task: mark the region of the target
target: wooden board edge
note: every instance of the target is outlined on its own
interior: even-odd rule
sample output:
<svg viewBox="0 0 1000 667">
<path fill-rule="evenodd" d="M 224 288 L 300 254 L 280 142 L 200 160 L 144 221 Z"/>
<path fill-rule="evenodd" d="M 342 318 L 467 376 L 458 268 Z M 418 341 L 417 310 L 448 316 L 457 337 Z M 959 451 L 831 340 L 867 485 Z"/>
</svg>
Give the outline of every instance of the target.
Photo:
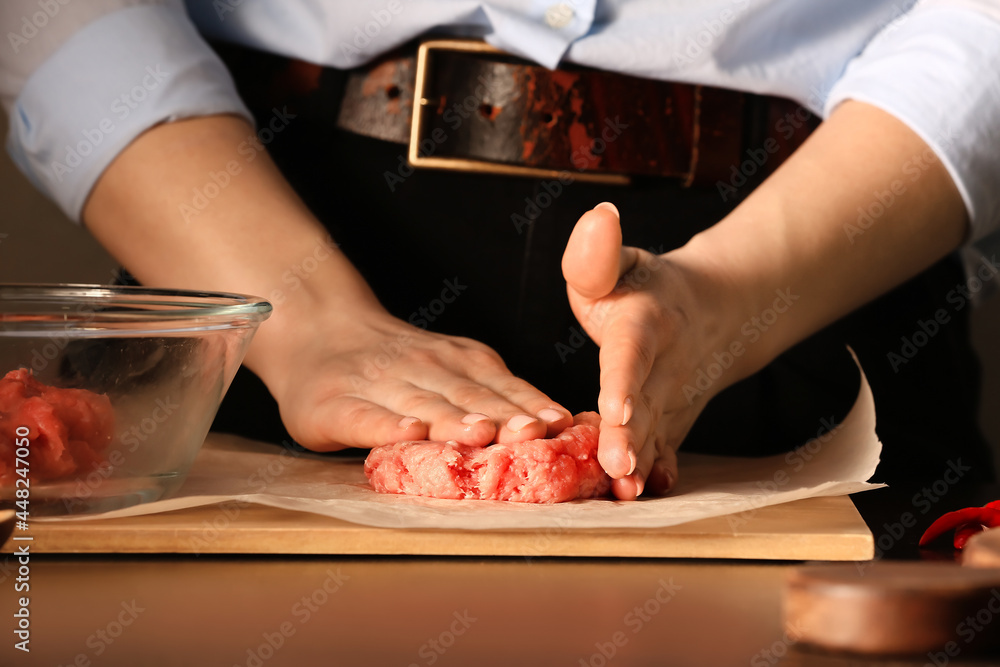
<svg viewBox="0 0 1000 667">
<path fill-rule="evenodd" d="M 842 531 L 804 534 L 726 530 L 719 526 L 722 516 L 663 529 L 590 529 L 583 531 L 476 531 L 376 528 L 302 513 L 302 523 L 283 522 L 280 526 L 249 526 L 236 520 L 227 523 L 213 535 L 208 535 L 196 517 L 185 517 L 172 529 L 160 525 L 144 531 L 134 523 L 142 517 L 103 521 L 99 532 L 91 522 L 63 523 L 55 533 L 38 535 L 32 545 L 33 554 L 220 554 L 287 555 L 492 556 L 525 558 L 570 557 L 706 558 L 770 560 L 825 560 L 864 561 L 874 557 L 874 538 L 848 496 L 794 501 L 835 507 L 846 515 L 841 517 Z M 286 512 L 254 505 L 262 515 Z M 157 514 L 157 521 L 169 522 L 187 510 L 181 510 L 172 517 Z M 758 518 L 768 510 L 779 511 L 780 505 L 762 509 Z M 14 550 L 10 541 L 0 551 Z M 210 512 L 212 505 L 197 511 Z"/>
<path fill-rule="evenodd" d="M 306 535 L 276 540 L 273 532 L 249 529 L 240 534 L 221 536 L 210 544 L 199 544 L 193 540 L 146 536 L 113 553 L 163 553 L 193 555 L 222 554 L 359 556 L 364 555 L 419 556 L 495 556 L 527 558 L 567 557 L 690 558 L 771 560 L 827 560 L 860 561 L 874 557 L 874 541 L 869 534 L 814 534 L 806 537 L 763 533 L 728 536 L 612 532 L 590 533 L 584 541 L 577 535 L 546 536 L 521 533 L 441 531 L 374 529 L 363 531 L 345 531 L 338 536 L 310 537 Z M 35 554 L 109 553 L 99 540 L 77 539 L 73 548 L 49 548 L 41 541 L 32 549 Z"/>
</svg>

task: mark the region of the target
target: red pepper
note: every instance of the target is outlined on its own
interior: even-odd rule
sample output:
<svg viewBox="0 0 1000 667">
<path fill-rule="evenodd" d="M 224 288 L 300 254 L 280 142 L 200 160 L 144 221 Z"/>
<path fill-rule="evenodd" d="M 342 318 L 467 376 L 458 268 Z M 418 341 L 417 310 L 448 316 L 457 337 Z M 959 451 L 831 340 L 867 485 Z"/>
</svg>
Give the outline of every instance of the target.
<svg viewBox="0 0 1000 667">
<path fill-rule="evenodd" d="M 970 538 L 983 531 L 986 527 L 978 523 L 967 523 L 956 528 L 953 541 L 953 545 L 955 549 L 962 549 Z"/>
<path fill-rule="evenodd" d="M 966 524 L 979 525 L 989 528 L 1000 526 L 1000 508 L 988 506 L 984 507 L 970 507 L 947 513 L 932 523 L 920 539 L 919 544 L 925 546 L 950 530 L 963 528 Z M 957 545 L 958 540 L 956 535 L 956 548 L 962 548 Z M 966 539 L 972 535 L 966 535 Z"/>
<path fill-rule="evenodd" d="M 980 523 L 967 523 L 956 527 L 953 542 L 954 548 L 958 550 L 962 549 L 970 538 L 988 528 Z M 1000 499 L 986 504 L 984 507 L 1000 510 Z"/>
</svg>

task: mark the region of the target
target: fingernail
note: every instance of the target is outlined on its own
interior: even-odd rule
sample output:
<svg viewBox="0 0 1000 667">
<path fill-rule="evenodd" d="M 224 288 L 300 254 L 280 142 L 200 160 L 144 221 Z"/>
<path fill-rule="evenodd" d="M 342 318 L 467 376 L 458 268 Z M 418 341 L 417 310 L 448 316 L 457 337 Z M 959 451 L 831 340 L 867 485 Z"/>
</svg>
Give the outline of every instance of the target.
<svg viewBox="0 0 1000 667">
<path fill-rule="evenodd" d="M 634 472 L 637 465 L 637 458 L 634 449 L 632 445 L 628 445 L 627 450 L 627 454 L 630 461 L 630 467 L 628 471 L 627 475 L 630 475 Z"/>
<path fill-rule="evenodd" d="M 637 489 L 636 496 L 637 498 L 642 495 L 644 488 L 645 480 L 637 478 L 636 477 L 635 481 Z"/>
<path fill-rule="evenodd" d="M 623 405 L 623 418 L 621 424 L 623 426 L 627 425 L 631 418 L 633 413 L 633 402 L 631 396 L 624 398 Z"/>
<path fill-rule="evenodd" d="M 536 419 L 527 415 L 516 415 L 508 420 L 506 426 L 508 430 L 515 432 L 519 431 L 529 424 L 537 421 Z"/>
<path fill-rule="evenodd" d="M 673 474 L 668 470 L 662 468 L 666 481 L 666 487 L 664 493 L 668 492 L 672 490 L 675 482 Z"/>
<path fill-rule="evenodd" d="M 469 413 L 462 418 L 461 422 L 464 424 L 470 425 L 478 423 L 490 419 L 487 415 L 480 413 Z"/>
<path fill-rule="evenodd" d="M 563 418 L 564 415 L 555 409 L 547 408 L 538 412 L 537 417 L 547 423 L 552 423 L 558 421 Z"/>
<path fill-rule="evenodd" d="M 398 428 L 405 430 L 411 426 L 420 422 L 419 418 L 411 417 L 404 417 L 398 424 Z"/>
<path fill-rule="evenodd" d="M 609 211 L 613 212 L 616 216 L 620 218 L 619 212 L 615 205 L 609 202 L 602 202 L 594 207 L 595 209 L 602 208 Z"/>
</svg>

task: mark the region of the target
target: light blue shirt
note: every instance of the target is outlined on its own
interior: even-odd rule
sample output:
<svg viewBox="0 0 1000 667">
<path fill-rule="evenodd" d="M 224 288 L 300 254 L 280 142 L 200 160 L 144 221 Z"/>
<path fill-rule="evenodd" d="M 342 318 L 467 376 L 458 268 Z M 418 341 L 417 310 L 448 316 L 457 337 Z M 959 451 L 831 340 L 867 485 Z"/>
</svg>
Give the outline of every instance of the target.
<svg viewBox="0 0 1000 667">
<path fill-rule="evenodd" d="M 791 98 L 824 117 L 846 99 L 861 100 L 886 110 L 918 133 L 941 159 L 957 185 L 972 221 L 972 240 L 979 240 L 1000 228 L 1000 5 L 994 0 L 786 0 L 450 0 L 188 0 L 186 9 L 178 0 L 89 0 L 104 8 L 72 30 L 39 27 L 36 36 L 26 37 L 34 12 L 47 2 L 54 8 L 70 0 L 9 0 L 24 11 L 5 9 L 7 49 L 27 52 L 46 30 L 61 35 L 38 63 L 20 77 L 0 72 L 0 91 L 11 104 L 8 150 L 23 172 L 76 220 L 92 187 L 112 159 L 140 133 L 159 122 L 204 114 L 237 113 L 250 117 L 224 67 L 201 37 L 218 38 L 339 68 L 354 67 L 431 29 L 481 36 L 493 45 L 551 68 L 566 62 L 653 78 L 719 86 Z M 3 52 L 0 67 L 16 57 Z M 56 27 L 59 12 L 45 20 Z M 909 177 L 900 164 L 900 179 Z"/>
</svg>

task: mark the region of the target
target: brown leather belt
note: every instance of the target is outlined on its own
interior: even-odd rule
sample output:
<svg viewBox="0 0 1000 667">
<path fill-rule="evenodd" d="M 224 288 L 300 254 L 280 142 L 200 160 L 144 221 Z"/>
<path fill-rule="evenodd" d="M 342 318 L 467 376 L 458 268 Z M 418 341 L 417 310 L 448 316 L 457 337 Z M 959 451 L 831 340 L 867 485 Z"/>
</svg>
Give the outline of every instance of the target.
<svg viewBox="0 0 1000 667">
<path fill-rule="evenodd" d="M 388 56 L 349 74 L 337 123 L 339 127 L 363 135 L 408 145 L 412 166 L 546 178 L 564 176 L 569 171 L 576 180 L 627 183 L 631 175 L 679 178 L 687 185 L 727 182 L 741 163 L 747 143 L 744 128 L 748 98 L 772 100 L 725 89 L 644 79 L 615 73 L 572 67 L 550 70 L 502 52 L 480 41 L 435 40 L 422 43 L 416 55 Z M 796 137 L 773 136 L 784 148 L 793 149 L 809 133 L 796 130 Z M 772 171 L 780 160 L 772 160 L 766 171 Z M 782 100 L 789 109 L 796 109 L 793 102 Z M 767 113 L 775 116 L 778 105 Z"/>
</svg>

